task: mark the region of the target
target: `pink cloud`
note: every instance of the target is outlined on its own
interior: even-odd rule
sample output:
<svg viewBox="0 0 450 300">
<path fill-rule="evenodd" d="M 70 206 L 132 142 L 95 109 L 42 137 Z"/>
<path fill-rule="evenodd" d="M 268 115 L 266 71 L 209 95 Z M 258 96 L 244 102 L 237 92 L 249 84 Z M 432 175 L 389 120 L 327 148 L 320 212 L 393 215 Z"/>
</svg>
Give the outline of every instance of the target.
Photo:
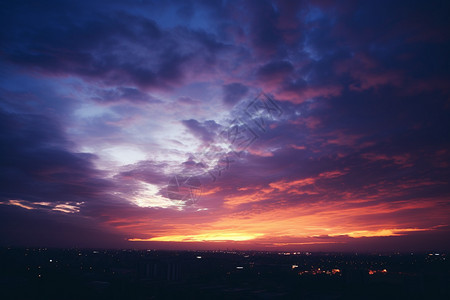
<svg viewBox="0 0 450 300">
<path fill-rule="evenodd" d="M 357 53 L 353 58 L 339 62 L 335 66 L 335 72 L 340 75 L 347 73 L 354 79 L 354 82 L 349 85 L 350 90 L 361 91 L 373 88 L 377 88 L 384 85 L 390 85 L 399 86 L 403 85 L 404 77 L 401 72 L 394 70 L 387 70 L 385 69 L 373 59 L 367 55 L 362 53 Z"/>
<path fill-rule="evenodd" d="M 342 91 L 342 87 L 338 85 L 328 85 L 330 86 L 308 87 L 296 90 L 291 90 L 287 89 L 281 90 L 276 92 L 277 99 L 282 100 L 286 100 L 291 102 L 295 104 L 300 104 L 306 101 L 306 100 L 323 97 L 324 98 L 328 98 L 335 97 L 340 95 Z"/>
</svg>

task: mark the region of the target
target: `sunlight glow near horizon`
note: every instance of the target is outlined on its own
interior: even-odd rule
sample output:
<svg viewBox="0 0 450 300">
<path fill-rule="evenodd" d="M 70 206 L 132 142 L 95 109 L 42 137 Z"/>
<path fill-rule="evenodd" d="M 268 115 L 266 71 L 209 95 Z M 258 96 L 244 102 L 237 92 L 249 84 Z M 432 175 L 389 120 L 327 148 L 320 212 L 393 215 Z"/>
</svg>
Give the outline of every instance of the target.
<svg viewBox="0 0 450 300">
<path fill-rule="evenodd" d="M 144 241 L 153 241 L 176 242 L 200 242 L 207 241 L 211 242 L 234 241 L 245 241 L 252 240 L 259 237 L 261 237 L 264 235 L 260 233 L 251 234 L 241 233 L 204 233 L 206 234 L 190 235 L 179 235 L 156 237 L 146 239 L 136 238 L 131 238 L 127 240 L 134 242 L 139 241 L 139 242 Z"/>
<path fill-rule="evenodd" d="M 203 234 L 191 235 L 188 234 L 184 235 L 175 235 L 161 236 L 149 238 L 130 238 L 127 240 L 134 242 L 149 242 L 153 241 L 166 242 L 215 242 L 238 241 L 246 241 L 253 240 L 266 242 L 274 238 L 281 238 L 272 232 L 260 233 L 224 233 L 218 229 L 217 233 L 212 232 Z M 426 231 L 433 229 L 404 228 L 406 229 L 384 229 L 369 231 L 370 230 L 359 231 L 355 231 L 347 233 L 330 233 L 328 237 L 342 237 L 346 236 L 352 238 L 384 237 L 405 235 L 401 232 Z M 342 243 L 337 241 L 328 241 L 324 242 L 316 241 L 307 241 L 305 242 L 273 242 L 276 244 L 283 245 L 302 245 L 327 243 Z M 295 238 L 308 239 L 320 237 L 320 235 L 302 236 L 297 236 L 283 237 L 286 238 Z"/>
</svg>

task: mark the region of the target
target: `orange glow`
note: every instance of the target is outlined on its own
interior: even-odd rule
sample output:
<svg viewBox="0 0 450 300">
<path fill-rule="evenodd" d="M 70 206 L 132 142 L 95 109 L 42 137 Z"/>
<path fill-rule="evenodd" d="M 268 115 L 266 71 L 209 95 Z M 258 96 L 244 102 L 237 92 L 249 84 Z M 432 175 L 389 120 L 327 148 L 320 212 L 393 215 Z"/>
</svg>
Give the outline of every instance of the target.
<svg viewBox="0 0 450 300">
<path fill-rule="evenodd" d="M 302 179 L 294 181 L 286 182 L 288 181 L 280 181 L 274 182 L 269 184 L 271 188 L 277 189 L 280 191 L 285 191 L 290 189 L 294 187 L 299 187 L 314 184 L 315 180 L 314 178 L 305 178 L 307 179 Z"/>
<path fill-rule="evenodd" d="M 263 195 L 266 194 L 262 189 L 261 191 L 252 195 L 233 196 L 227 197 L 225 199 L 225 205 L 228 207 L 234 207 L 242 204 L 260 201 L 267 198 Z"/>
<path fill-rule="evenodd" d="M 271 157 L 275 155 L 272 152 L 268 151 L 264 151 L 252 149 L 250 149 L 252 148 L 248 149 L 249 153 L 256 156 L 265 157 Z"/>
<path fill-rule="evenodd" d="M 405 209 L 428 207 L 434 203 L 413 202 L 403 203 L 398 206 L 387 204 L 379 204 L 368 207 L 347 207 L 340 203 L 325 203 L 319 202 L 305 204 L 297 207 L 293 207 L 288 210 L 282 208 L 260 211 L 256 210 L 245 213 L 235 212 L 220 216 L 214 220 L 208 219 L 206 214 L 178 219 L 160 219 L 152 223 L 144 219 L 125 224 L 125 220 L 111 220 L 110 224 L 118 228 L 122 228 L 137 235 L 148 234 L 150 238 L 131 238 L 130 241 L 196 242 L 207 241 L 252 241 L 274 246 L 326 244 L 342 242 L 334 239 L 326 240 L 316 240 L 323 235 L 332 238 L 337 238 L 344 236 L 352 238 L 373 237 L 398 236 L 413 232 L 433 230 L 437 227 L 425 227 L 421 228 L 415 227 L 397 226 L 386 218 L 386 224 L 378 224 L 377 214 L 387 214 Z M 368 218 L 374 217 L 374 223 L 370 224 L 367 220 L 363 220 L 366 224 L 353 221 L 355 216 L 364 216 Z M 245 197 L 234 199 L 235 204 L 238 200 L 245 204 Z M 197 226 L 191 222 L 205 223 L 205 225 Z M 157 228 L 161 229 L 148 230 L 147 228 Z M 158 225 L 161 221 L 166 225 Z M 206 230 L 200 230 L 204 226 Z"/>
<path fill-rule="evenodd" d="M 48 209 L 54 211 L 66 213 L 76 213 L 80 211 L 80 210 L 79 206 L 85 202 L 82 202 L 72 203 L 67 202 L 63 204 L 58 204 L 47 202 L 30 202 L 23 200 L 15 200 L 11 199 L 6 203 L 3 204 L 16 206 L 29 210 L 44 209 Z"/>
<path fill-rule="evenodd" d="M 58 211 L 59 211 L 67 213 L 75 213 L 80 211 L 78 207 L 73 205 L 67 204 L 58 204 L 51 210 Z"/>
<path fill-rule="evenodd" d="M 129 239 L 129 241 L 154 241 L 175 242 L 191 242 L 214 241 L 245 241 L 255 239 L 263 234 L 254 234 L 226 233 L 206 233 L 208 234 L 188 235 L 176 235 L 156 237 L 147 239 L 143 239 L 135 238 Z"/>
<path fill-rule="evenodd" d="M 211 195 L 216 193 L 222 190 L 221 189 L 220 187 L 219 187 L 218 187 L 211 189 L 202 191 L 201 195 L 204 196 Z"/>
<path fill-rule="evenodd" d="M 30 210 L 34 209 L 34 208 L 25 204 L 21 203 L 23 201 L 17 200 L 9 200 L 8 204 L 11 205 L 18 206 L 24 208 L 28 210 Z"/>
<path fill-rule="evenodd" d="M 344 244 L 353 239 L 379 237 L 389 237 L 402 236 L 411 233 L 437 230 L 446 219 L 448 215 L 446 209 L 442 209 L 421 223 L 413 222 L 409 219 L 398 219 L 398 212 L 411 211 L 419 213 L 441 205 L 438 199 L 420 199 L 413 201 L 379 202 L 373 201 L 370 197 L 360 198 L 350 193 L 342 193 L 343 201 L 334 201 L 328 200 L 308 202 L 300 201 L 287 207 L 279 201 L 273 206 L 269 200 L 280 196 L 280 189 L 289 194 L 291 188 L 309 184 L 315 182 L 314 177 L 300 180 L 273 182 L 268 187 L 257 186 L 241 188 L 223 199 L 222 206 L 192 213 L 179 212 L 179 217 L 173 217 L 176 212 L 165 215 L 158 214 L 158 218 L 150 219 L 144 215 L 131 221 L 126 218 L 109 219 L 108 224 L 125 232 L 131 237 L 128 241 L 189 242 L 237 242 L 244 244 L 251 241 L 252 245 L 258 244 L 267 247 L 301 246 L 327 244 Z M 329 172 L 321 174 L 315 178 L 341 176 L 341 172 Z M 244 210 L 240 209 L 242 204 L 250 204 Z"/>
<path fill-rule="evenodd" d="M 400 233 L 401 232 L 425 231 L 429 229 L 409 228 L 406 228 L 402 229 L 383 229 L 371 231 L 365 230 L 349 232 L 350 233 L 332 234 L 329 236 L 346 235 L 354 238 L 367 237 L 373 237 L 394 236 L 399 236 L 404 234 Z"/>
<path fill-rule="evenodd" d="M 208 223 L 209 230 L 199 233 L 199 227 L 190 224 L 190 219 L 181 220 L 177 223 L 170 224 L 170 230 L 162 230 L 157 235 L 150 238 L 134 238 L 129 241 L 159 241 L 182 242 L 215 241 L 243 241 L 252 240 L 264 242 L 269 242 L 273 245 L 299 245 L 327 243 L 338 243 L 334 240 L 310 240 L 314 238 L 324 236 L 332 237 L 347 236 L 353 238 L 389 236 L 398 236 L 410 232 L 433 230 L 435 228 L 417 228 L 399 227 L 383 228 L 379 225 L 366 226 L 367 230 L 359 230 L 362 226 L 351 221 L 352 216 L 366 215 L 370 216 L 391 211 L 396 212 L 399 208 L 394 207 L 388 208 L 381 205 L 370 208 L 358 208 L 338 209 L 339 204 L 329 205 L 325 208 L 319 203 L 287 210 L 277 209 L 245 214 L 231 213 L 216 220 Z M 299 238 L 309 240 L 292 241 Z M 276 241 L 269 237 L 277 237 Z"/>
<path fill-rule="evenodd" d="M 307 148 L 304 146 L 300 146 L 293 144 L 291 144 L 290 147 L 291 147 L 298 150 L 304 150 Z"/>
</svg>

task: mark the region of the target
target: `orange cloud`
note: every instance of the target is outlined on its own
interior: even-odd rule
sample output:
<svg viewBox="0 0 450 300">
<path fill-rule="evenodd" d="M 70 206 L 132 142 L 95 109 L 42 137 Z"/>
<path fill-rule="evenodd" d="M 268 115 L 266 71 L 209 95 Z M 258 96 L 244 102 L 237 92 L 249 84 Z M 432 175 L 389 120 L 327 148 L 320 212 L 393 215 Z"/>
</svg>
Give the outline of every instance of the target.
<svg viewBox="0 0 450 300">
<path fill-rule="evenodd" d="M 18 206 L 28 210 L 36 209 L 34 207 L 27 205 L 23 203 L 25 201 L 15 200 L 9 200 L 7 204 L 9 205 Z"/>
<path fill-rule="evenodd" d="M 256 233 L 251 234 L 245 233 L 239 233 L 233 232 L 229 233 L 217 232 L 206 233 L 193 235 L 173 235 L 156 237 L 144 239 L 136 238 L 132 238 L 128 241 L 154 241 L 177 242 L 202 242 L 209 241 L 207 242 L 215 241 L 213 242 L 222 241 L 245 241 L 252 240 L 264 234 Z"/>
<path fill-rule="evenodd" d="M 224 214 L 217 219 L 207 220 L 203 219 L 200 224 L 195 225 L 191 223 L 192 219 L 180 220 L 180 223 L 170 223 L 168 228 L 156 231 L 149 229 L 148 233 L 152 237 L 131 238 L 130 241 L 150 241 L 185 242 L 214 241 L 249 241 L 271 245 L 275 243 L 316 243 L 318 237 L 328 237 L 328 241 L 319 242 L 334 243 L 340 242 L 339 237 L 347 236 L 351 238 L 397 236 L 405 235 L 411 232 L 428 231 L 436 230 L 438 223 L 445 224 L 448 211 L 442 211 L 440 215 L 428 216 L 434 220 L 430 223 L 416 224 L 408 219 L 400 220 L 396 217 L 398 212 L 404 212 L 413 210 L 426 211 L 431 207 L 436 206 L 436 202 L 425 200 L 392 204 L 387 203 L 371 204 L 367 201 L 355 200 L 354 204 L 368 204 L 363 207 L 359 206 L 353 207 L 347 202 L 329 202 L 321 201 L 313 203 L 305 203 L 289 208 L 278 206 L 265 209 L 256 208 L 249 211 L 237 211 Z M 139 234 L 145 234 L 144 230 Z"/>
</svg>

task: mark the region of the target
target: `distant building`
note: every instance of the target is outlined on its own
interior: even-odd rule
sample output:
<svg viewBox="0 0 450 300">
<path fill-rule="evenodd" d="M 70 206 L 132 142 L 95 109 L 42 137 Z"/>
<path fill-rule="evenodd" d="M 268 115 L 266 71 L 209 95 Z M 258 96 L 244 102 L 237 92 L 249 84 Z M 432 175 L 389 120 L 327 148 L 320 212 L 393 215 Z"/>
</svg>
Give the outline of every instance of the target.
<svg viewBox="0 0 450 300">
<path fill-rule="evenodd" d="M 138 263 L 138 280 L 154 280 L 159 281 L 163 280 L 172 281 L 181 280 L 181 265 L 179 260 L 175 259 L 155 260 L 157 259 L 146 259 L 148 260 L 143 260 Z"/>
</svg>

